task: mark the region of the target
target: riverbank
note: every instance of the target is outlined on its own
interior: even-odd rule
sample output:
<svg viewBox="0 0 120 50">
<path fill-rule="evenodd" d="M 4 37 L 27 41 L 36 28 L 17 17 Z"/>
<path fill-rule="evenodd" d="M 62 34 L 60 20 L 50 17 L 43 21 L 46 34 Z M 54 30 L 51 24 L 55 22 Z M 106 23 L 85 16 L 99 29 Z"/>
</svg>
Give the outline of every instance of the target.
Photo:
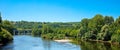
<svg viewBox="0 0 120 50">
<path fill-rule="evenodd" d="M 63 39 L 59 40 L 53 40 L 57 42 L 62 42 L 66 43 L 67 42 L 71 42 L 73 40 L 66 39 Z"/>
<path fill-rule="evenodd" d="M 9 43 L 13 42 L 13 38 L 12 40 L 5 39 L 1 41 L 0 42 L 0 46 L 3 46 L 8 44 Z"/>
<path fill-rule="evenodd" d="M 103 43 L 107 43 L 108 44 L 120 46 L 120 43 L 118 42 L 107 41 L 97 40 L 81 40 L 83 41 L 94 42 Z"/>
</svg>

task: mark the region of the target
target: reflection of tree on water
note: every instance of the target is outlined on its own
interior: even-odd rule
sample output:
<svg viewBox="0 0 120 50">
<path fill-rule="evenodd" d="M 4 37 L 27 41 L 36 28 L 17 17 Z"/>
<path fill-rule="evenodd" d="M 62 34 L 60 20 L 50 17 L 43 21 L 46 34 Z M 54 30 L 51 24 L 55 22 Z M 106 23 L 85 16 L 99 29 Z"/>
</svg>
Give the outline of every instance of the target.
<svg viewBox="0 0 120 50">
<path fill-rule="evenodd" d="M 43 46 L 45 50 L 51 50 L 50 47 L 51 49 L 51 45 L 49 40 L 42 40 L 43 42 Z"/>
<path fill-rule="evenodd" d="M 98 42 L 91 42 L 81 41 L 80 48 L 81 46 L 81 50 L 119 50 L 120 48 L 116 46 L 112 45 L 109 43 L 104 43 L 100 42 L 102 43 Z"/>
<path fill-rule="evenodd" d="M 6 46 L 0 46 L 0 50 L 14 50 L 14 47 L 13 42 L 11 42 Z"/>
<path fill-rule="evenodd" d="M 107 50 L 111 50 L 112 48 L 111 49 L 111 44 L 109 43 L 103 43 L 106 49 Z"/>
</svg>

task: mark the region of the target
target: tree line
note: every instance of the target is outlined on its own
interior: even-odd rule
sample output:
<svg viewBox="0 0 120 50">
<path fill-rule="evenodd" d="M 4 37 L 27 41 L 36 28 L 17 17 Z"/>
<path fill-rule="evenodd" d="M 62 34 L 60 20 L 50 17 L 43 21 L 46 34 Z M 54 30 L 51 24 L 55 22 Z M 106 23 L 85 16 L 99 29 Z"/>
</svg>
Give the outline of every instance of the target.
<svg viewBox="0 0 120 50">
<path fill-rule="evenodd" d="M 32 32 L 33 36 L 40 36 L 47 39 L 59 39 L 72 38 L 76 38 L 82 40 L 89 40 L 104 41 L 108 41 L 120 43 L 120 15 L 117 19 L 113 20 L 115 19 L 111 16 L 104 16 L 100 14 L 96 14 L 93 18 L 90 19 L 86 18 L 83 19 L 79 22 L 30 22 L 24 21 L 14 22 L 14 24 L 16 28 L 27 29 L 32 29 Z"/>
<path fill-rule="evenodd" d="M 95 15 L 92 19 L 86 19 L 88 18 L 82 19 L 81 23 L 80 34 L 80 38 L 84 40 L 94 40 L 107 41 L 116 42 L 120 43 L 120 15 L 115 21 L 114 18 L 111 16 L 103 16 L 99 14 Z"/>
<path fill-rule="evenodd" d="M 120 43 L 120 15 L 117 19 L 113 20 L 115 19 L 111 16 L 104 16 L 100 14 L 97 14 L 92 18 L 91 19 L 87 18 L 82 19 L 80 22 L 36 22 L 20 21 L 14 21 L 2 20 L 1 13 L 0 16 L 0 44 L 11 40 L 13 39 L 13 30 L 26 29 L 32 29 L 32 35 L 35 36 L 39 36 L 46 39 L 59 39 L 72 38 L 76 38 L 82 40 L 88 40 L 103 41 L 107 41 Z"/>
</svg>

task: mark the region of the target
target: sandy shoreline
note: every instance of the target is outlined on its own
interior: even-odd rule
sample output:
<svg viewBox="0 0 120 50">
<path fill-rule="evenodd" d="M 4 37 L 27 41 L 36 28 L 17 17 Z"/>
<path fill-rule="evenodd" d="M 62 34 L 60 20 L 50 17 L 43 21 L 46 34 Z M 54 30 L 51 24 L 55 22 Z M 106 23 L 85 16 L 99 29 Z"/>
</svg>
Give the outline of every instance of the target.
<svg viewBox="0 0 120 50">
<path fill-rule="evenodd" d="M 53 41 L 60 42 L 68 42 L 72 41 L 67 39 L 63 39 L 61 40 L 55 40 Z"/>
</svg>

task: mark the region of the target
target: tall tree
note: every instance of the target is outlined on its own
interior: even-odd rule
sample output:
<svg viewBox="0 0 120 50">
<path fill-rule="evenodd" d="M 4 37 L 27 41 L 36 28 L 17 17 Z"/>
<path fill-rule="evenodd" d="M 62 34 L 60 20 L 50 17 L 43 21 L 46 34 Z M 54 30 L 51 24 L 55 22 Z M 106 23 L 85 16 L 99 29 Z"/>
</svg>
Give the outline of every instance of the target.
<svg viewBox="0 0 120 50">
<path fill-rule="evenodd" d="M 1 11 L 0 13 L 0 30 L 1 32 L 2 22 Z"/>
<path fill-rule="evenodd" d="M 88 26 L 90 29 L 91 30 L 92 30 L 94 34 L 95 32 L 95 34 L 99 32 L 101 29 L 101 28 L 104 24 L 103 18 L 104 19 L 102 15 L 98 14 L 94 16 L 89 23 Z"/>
<path fill-rule="evenodd" d="M 116 26 L 119 26 L 120 24 L 120 15 L 116 20 L 115 22 Z"/>
<path fill-rule="evenodd" d="M 86 18 L 85 18 L 81 20 L 81 26 L 87 27 L 90 20 Z"/>
<path fill-rule="evenodd" d="M 113 23 L 114 21 L 113 17 L 111 16 L 105 16 L 104 19 L 105 24 L 109 25 Z"/>
<path fill-rule="evenodd" d="M 2 23 L 1 11 L 0 14 L 0 23 Z"/>
<path fill-rule="evenodd" d="M 104 19 L 102 15 L 98 14 L 96 15 L 92 18 L 88 24 L 88 28 L 90 29 L 89 35 L 90 34 L 89 38 L 91 39 L 95 39 L 94 40 L 97 38 L 97 34 L 100 32 L 101 28 L 104 24 L 104 20 L 103 22 Z"/>
</svg>

